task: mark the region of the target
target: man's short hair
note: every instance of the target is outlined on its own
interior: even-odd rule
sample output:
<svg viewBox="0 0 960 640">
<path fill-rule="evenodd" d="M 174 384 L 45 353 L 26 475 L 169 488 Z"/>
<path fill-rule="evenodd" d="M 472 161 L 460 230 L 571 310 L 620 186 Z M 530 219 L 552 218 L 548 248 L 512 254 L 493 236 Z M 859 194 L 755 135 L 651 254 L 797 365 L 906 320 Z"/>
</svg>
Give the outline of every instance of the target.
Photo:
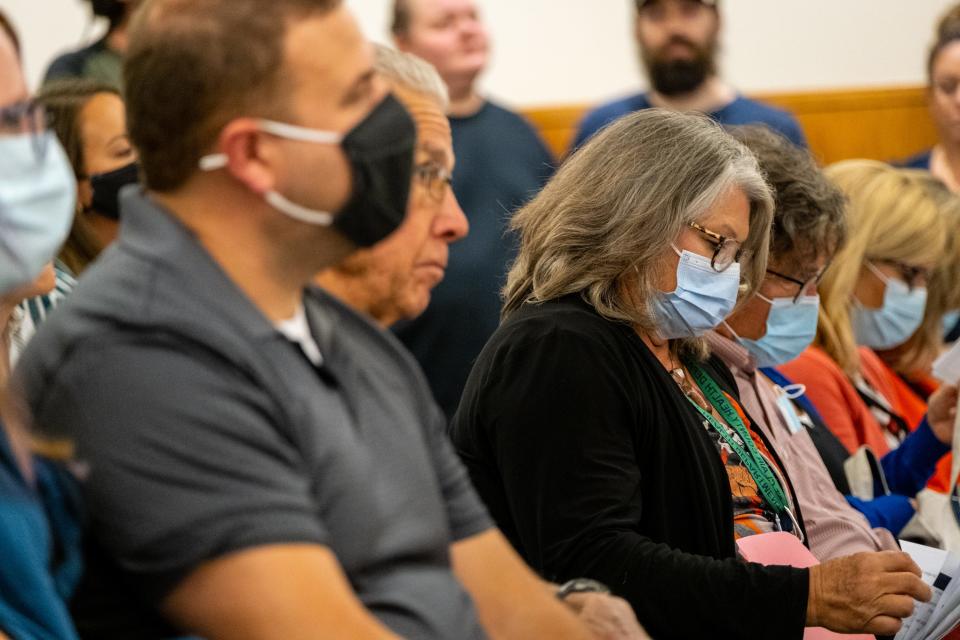
<svg viewBox="0 0 960 640">
<path fill-rule="evenodd" d="M 447 88 L 439 74 L 433 66 L 422 59 L 412 54 L 398 51 L 383 45 L 375 45 L 376 56 L 375 70 L 392 85 L 430 97 L 439 106 L 441 110 L 446 111 L 449 105 L 449 96 Z"/>
<path fill-rule="evenodd" d="M 660 0 L 634 0 L 635 4 L 635 7 L 638 12 L 642 9 L 647 5 Z M 719 0 L 697 0 L 702 4 L 706 5 L 711 8 L 718 9 Z"/>
<path fill-rule="evenodd" d="M 0 32 L 4 33 L 11 41 L 18 56 L 18 58 L 21 54 L 21 48 L 18 35 L 12 23 L 4 12 L 0 9 Z"/>
<path fill-rule="evenodd" d="M 89 0 L 91 5 L 91 10 L 95 16 L 106 18 L 109 22 L 108 33 L 115 31 L 117 27 L 121 24 L 128 11 L 128 3 L 120 0 Z"/>
<path fill-rule="evenodd" d="M 411 18 L 411 13 L 409 0 L 394 0 L 392 14 L 391 29 L 391 33 L 397 36 L 405 35 L 409 29 Z"/>
<path fill-rule="evenodd" d="M 730 134 L 750 149 L 757 158 L 761 169 L 774 192 L 776 206 L 770 241 L 770 253 L 773 260 L 792 258 L 798 261 L 813 259 L 819 254 L 826 254 L 829 260 L 847 240 L 846 200 L 841 190 L 829 180 L 817 165 L 809 151 L 795 145 L 781 135 L 762 125 L 729 127 Z"/>
<path fill-rule="evenodd" d="M 229 121 L 242 115 L 281 118 L 287 106 L 288 88 L 283 66 L 285 33 L 293 20 L 313 14 L 329 13 L 341 4 L 341 0 L 154 0 L 144 3 L 134 16 L 124 68 L 129 134 L 139 152 L 144 182 L 149 189 L 162 192 L 177 189 L 195 172 L 199 160 Z"/>
</svg>

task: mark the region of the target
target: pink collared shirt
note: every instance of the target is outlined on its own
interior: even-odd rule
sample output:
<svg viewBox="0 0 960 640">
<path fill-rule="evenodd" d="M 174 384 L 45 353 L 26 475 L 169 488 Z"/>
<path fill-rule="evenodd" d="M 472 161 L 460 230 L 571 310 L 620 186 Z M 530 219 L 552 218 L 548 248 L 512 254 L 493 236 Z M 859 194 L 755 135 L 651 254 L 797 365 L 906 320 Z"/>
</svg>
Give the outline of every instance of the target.
<svg viewBox="0 0 960 640">
<path fill-rule="evenodd" d="M 859 552 L 898 549 L 896 541 L 890 532 L 884 529 L 872 529 L 864 516 L 851 507 L 835 487 L 823 462 L 810 436 L 805 427 L 793 434 L 777 405 L 780 392 L 773 382 L 757 370 L 755 359 L 743 346 L 716 333 L 708 333 L 706 337 L 712 351 L 725 362 L 735 377 L 740 393 L 741 404 L 778 453 L 797 495 L 811 550 L 821 562 Z"/>
</svg>

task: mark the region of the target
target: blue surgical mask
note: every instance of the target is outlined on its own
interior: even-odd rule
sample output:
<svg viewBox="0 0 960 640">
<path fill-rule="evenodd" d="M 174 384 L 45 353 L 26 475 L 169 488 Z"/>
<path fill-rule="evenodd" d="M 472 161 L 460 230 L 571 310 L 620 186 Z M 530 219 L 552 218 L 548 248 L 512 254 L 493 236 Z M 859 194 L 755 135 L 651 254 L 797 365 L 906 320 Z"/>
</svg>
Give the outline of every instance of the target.
<svg viewBox="0 0 960 640">
<path fill-rule="evenodd" d="M 883 305 L 878 309 L 865 308 L 855 299 L 851 315 L 853 330 L 857 344 L 880 350 L 889 349 L 902 345 L 914 334 L 921 324 L 924 316 L 927 297 L 926 287 L 915 287 L 911 290 L 907 284 L 898 279 L 888 277 L 868 261 L 867 267 L 886 284 Z"/>
<path fill-rule="evenodd" d="M 960 323 L 960 310 L 947 311 L 943 316 L 943 327 L 945 335 L 951 333 L 956 328 L 958 323 Z"/>
<path fill-rule="evenodd" d="M 714 271 L 709 258 L 685 250 L 681 252 L 671 245 L 674 251 L 680 257 L 676 272 L 677 286 L 673 292 L 661 292 L 653 298 L 653 310 L 659 335 L 665 339 L 685 338 L 699 336 L 717 327 L 733 310 L 737 301 L 740 282 L 740 264 L 735 262 L 723 272 Z"/>
<path fill-rule="evenodd" d="M 771 305 L 767 321 L 765 335 L 758 340 L 754 340 L 738 337 L 739 342 L 756 358 L 758 367 L 775 367 L 794 360 L 812 343 L 816 335 L 818 323 L 819 299 L 818 295 L 800 297 L 794 304 L 793 298 L 779 298 L 769 299 L 757 293 L 757 296 Z"/>
<path fill-rule="evenodd" d="M 70 229 L 75 211 L 76 185 L 74 174 L 63 149 L 52 132 L 48 132 L 40 143 L 44 145 L 43 157 L 38 157 L 37 140 L 34 134 L 0 136 L 0 296 L 33 282 L 58 252 Z"/>
</svg>

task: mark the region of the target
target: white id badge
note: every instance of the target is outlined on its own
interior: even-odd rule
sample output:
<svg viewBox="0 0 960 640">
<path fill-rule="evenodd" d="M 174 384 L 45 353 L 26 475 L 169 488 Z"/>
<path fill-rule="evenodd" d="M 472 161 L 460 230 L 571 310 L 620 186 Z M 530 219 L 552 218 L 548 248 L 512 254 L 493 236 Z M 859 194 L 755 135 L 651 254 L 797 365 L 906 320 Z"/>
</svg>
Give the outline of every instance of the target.
<svg viewBox="0 0 960 640">
<path fill-rule="evenodd" d="M 798 433 L 803 429 L 803 424 L 798 414 L 795 409 L 792 401 L 787 395 L 781 394 L 777 400 L 777 407 L 785 421 L 792 436 Z"/>
</svg>

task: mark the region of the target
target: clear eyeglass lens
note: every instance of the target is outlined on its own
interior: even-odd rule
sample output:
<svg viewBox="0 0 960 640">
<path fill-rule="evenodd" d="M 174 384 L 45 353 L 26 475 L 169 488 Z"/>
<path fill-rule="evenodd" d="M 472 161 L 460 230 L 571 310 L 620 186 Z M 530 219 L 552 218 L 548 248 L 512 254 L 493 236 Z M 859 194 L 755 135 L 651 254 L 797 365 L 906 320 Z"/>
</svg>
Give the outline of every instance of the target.
<svg viewBox="0 0 960 640">
<path fill-rule="evenodd" d="M 446 189 L 449 183 L 449 179 L 445 170 L 439 166 L 433 165 L 423 165 L 416 168 L 416 175 L 418 180 L 425 189 L 429 197 L 435 201 L 442 201 L 445 195 Z"/>
<path fill-rule="evenodd" d="M 722 272 L 729 268 L 736 260 L 740 248 L 738 243 L 727 241 L 718 247 L 713 263 L 713 266 L 716 271 Z"/>
<path fill-rule="evenodd" d="M 435 201 L 439 201 L 443 200 L 445 193 L 448 184 L 444 175 L 440 172 L 430 180 L 430 192 L 431 196 Z"/>
<path fill-rule="evenodd" d="M 0 110 L 0 136 L 29 134 L 36 161 L 43 162 L 47 149 L 47 133 L 48 121 L 46 111 L 44 107 L 32 101 L 23 101 Z"/>
</svg>

